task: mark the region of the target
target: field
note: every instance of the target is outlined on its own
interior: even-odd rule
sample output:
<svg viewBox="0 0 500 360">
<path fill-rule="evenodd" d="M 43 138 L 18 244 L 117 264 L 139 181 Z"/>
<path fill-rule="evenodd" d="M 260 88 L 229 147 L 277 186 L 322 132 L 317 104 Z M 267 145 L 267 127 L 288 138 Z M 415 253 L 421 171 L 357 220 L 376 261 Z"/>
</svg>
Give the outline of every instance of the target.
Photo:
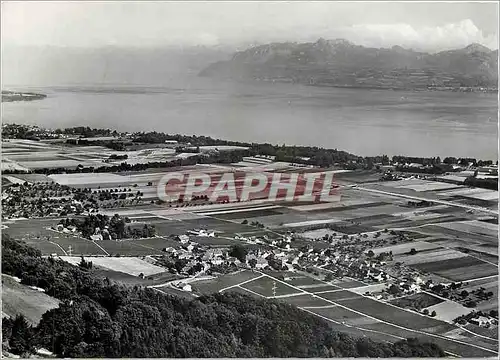
<svg viewBox="0 0 500 360">
<path fill-rule="evenodd" d="M 371 249 L 375 254 L 379 254 L 383 252 L 391 252 L 395 255 L 405 254 L 409 252 L 412 248 L 418 251 L 435 249 L 440 247 L 439 245 L 422 241 L 418 241 L 414 242 L 411 242 L 398 244 L 390 246 L 383 247 Z"/>
<path fill-rule="evenodd" d="M 489 312 L 491 310 L 498 310 L 498 275 L 497 275 L 479 280 L 465 282 L 464 290 L 466 290 L 469 292 L 478 288 L 479 287 L 484 287 L 486 292 L 493 292 L 494 296 L 488 301 L 483 301 L 478 304 L 476 308 L 478 310 Z"/>
<path fill-rule="evenodd" d="M 498 235 L 498 226 L 494 224 L 491 224 L 474 220 L 472 221 L 453 222 L 440 224 L 438 225 L 447 229 L 451 229 L 466 233 L 471 233 L 475 234 L 488 236 L 495 237 Z"/>
<path fill-rule="evenodd" d="M 29 288 L 28 286 L 19 284 L 10 276 L 2 274 L 2 317 L 6 316 L 13 317 L 19 314 L 24 315 L 27 320 L 33 325 L 37 325 L 43 315 L 46 311 L 59 307 L 59 300 L 51 297 L 40 291 Z"/>
<path fill-rule="evenodd" d="M 432 295 L 424 292 L 421 292 L 416 294 L 407 296 L 390 301 L 390 303 L 399 307 L 406 308 L 418 307 L 421 308 L 427 308 L 441 303 L 445 301 Z"/>
<path fill-rule="evenodd" d="M 423 341 L 433 342 L 437 344 L 446 351 L 465 357 L 494 357 L 497 350 L 493 344 L 482 344 L 476 339 L 468 339 L 467 336 L 458 336 L 459 339 L 453 339 L 448 332 L 455 329 L 449 324 L 431 329 L 438 336 L 433 336 L 418 332 L 418 333 L 402 329 L 402 328 L 385 323 L 364 324 L 362 328 L 369 330 L 393 335 L 399 338 L 409 338 L 416 337 Z M 474 341 L 476 346 L 471 346 L 471 341 Z M 445 335 L 448 337 L 446 338 L 441 337 L 441 334 Z"/>
<path fill-rule="evenodd" d="M 351 298 L 353 297 L 345 297 L 347 298 L 336 300 L 335 301 L 352 309 L 374 317 L 380 320 L 386 321 L 391 323 L 397 325 L 412 329 L 420 330 L 442 325 L 441 321 L 405 310 L 365 297 Z"/>
<path fill-rule="evenodd" d="M 415 265 L 417 268 L 420 264 L 431 263 L 437 263 L 441 261 L 445 261 L 455 259 L 459 262 L 461 258 L 467 257 L 462 252 L 451 249 L 435 248 L 431 248 L 429 249 L 420 249 L 415 255 L 410 255 L 407 253 L 397 255 L 394 260 L 405 263 L 407 265 Z"/>
<path fill-rule="evenodd" d="M 491 264 L 486 263 L 478 259 L 464 255 L 464 257 L 446 260 L 442 260 L 417 264 L 411 266 L 423 271 L 436 274 L 453 281 L 464 281 L 498 274 L 498 268 Z"/>
<path fill-rule="evenodd" d="M 104 251 L 91 241 L 86 239 L 80 238 L 76 236 L 60 233 L 47 228 L 54 225 L 59 221 L 52 219 L 39 219 L 35 220 L 24 220 L 6 223 L 7 228 L 2 231 L 15 239 L 21 240 L 38 249 L 45 255 L 49 255 L 55 253 L 59 255 L 67 255 L 69 251 L 76 255 L 106 255 Z"/>
<path fill-rule="evenodd" d="M 240 271 L 238 272 L 221 276 L 216 279 L 212 280 L 208 280 L 198 281 L 193 284 L 193 290 L 196 290 L 204 294 L 209 294 L 223 290 L 228 290 L 242 283 L 256 278 L 260 276 L 260 274 L 249 271 Z"/>
<path fill-rule="evenodd" d="M 135 257 L 85 257 L 85 261 L 91 261 L 94 266 L 98 266 L 103 268 L 136 276 L 140 276 L 141 272 L 144 276 L 148 276 L 157 274 L 167 272 L 165 268 L 154 265 Z M 77 266 L 81 261 L 81 257 L 60 256 L 61 259 Z"/>
<path fill-rule="evenodd" d="M 339 183 L 352 181 L 363 184 L 356 188 L 342 187 L 338 201 L 327 203 L 253 201 L 229 204 L 199 204 L 177 208 L 152 204 L 105 210 L 108 215 L 119 214 L 132 220 L 131 226 L 154 225 L 159 236 L 153 238 L 95 242 L 75 236 L 58 233 L 47 228 L 57 223 L 58 219 L 35 219 L 6 222 L 4 232 L 27 242 L 46 254 L 72 255 L 70 262 L 79 263 L 81 254 L 94 263 L 93 272 L 128 285 L 155 285 L 158 292 L 188 297 L 193 296 L 167 285 L 169 281 L 180 278 L 139 258 L 149 255 L 162 255 L 164 248 L 182 246 L 170 235 L 182 235 L 199 228 L 215 232 L 215 237 L 190 236 L 190 240 L 209 247 L 228 247 L 237 243 L 255 249 L 271 249 L 271 245 L 262 246 L 234 236 L 279 238 L 290 232 L 301 235 L 290 243 L 295 250 L 310 245 L 318 250 L 331 247 L 327 241 L 312 241 L 334 233 L 338 236 L 365 234 L 355 245 L 360 252 L 368 246 L 384 246 L 371 249 L 375 254 L 392 251 L 393 261 L 381 266 L 393 266 L 397 261 L 423 272 L 423 276 L 445 282 L 465 281 L 463 288 L 470 291 L 482 286 L 496 294 L 492 300 L 478 303 L 477 310 L 497 309 L 498 290 L 497 245 L 497 215 L 488 213 L 488 219 L 479 211 L 469 212 L 465 209 L 447 204 L 435 204 L 424 208 L 412 208 L 407 198 L 368 191 L 374 189 L 401 195 L 425 198 L 430 201 L 442 199 L 452 201 L 493 202 L 493 192 L 419 179 L 393 182 L 367 183 L 378 180 L 373 173 L 357 173 L 339 173 Z M 332 329 L 384 341 L 393 341 L 408 337 L 419 337 L 439 344 L 447 351 L 465 356 L 495 356 L 494 347 L 489 339 L 478 338 L 448 323 L 455 312 L 462 313 L 464 308 L 424 293 L 400 298 L 389 304 L 364 295 L 367 291 L 377 293 L 387 286 L 383 283 L 368 283 L 347 277 L 327 283 L 311 277 L 305 272 L 243 270 L 238 272 L 191 282 L 195 295 L 234 291 L 259 298 L 271 298 L 276 294 L 276 301 L 292 304 L 329 322 Z M 161 168 L 138 172 L 52 175 L 48 177 L 21 177 L 22 181 L 42 181 L 46 179 L 75 187 L 108 188 L 130 187 L 153 199 L 156 194 L 155 182 L 165 173 Z M 41 144 L 37 161 L 79 161 L 74 153 L 66 157 Z M 410 307 L 414 302 L 422 303 L 431 311 L 435 309 L 437 316 L 433 318 L 399 307 Z M 97 161 L 104 153 L 101 148 L 77 155 L 84 161 Z M 404 231 L 408 242 L 396 243 L 394 235 L 384 229 Z M 11 158 L 30 163 L 30 155 L 21 151 Z M 215 165 L 204 167 L 213 172 L 220 172 L 231 167 Z M 306 266 L 321 267 L 317 260 L 302 260 Z M 255 221 L 261 222 L 266 228 L 249 225 Z M 196 167 L 164 171 L 193 171 Z M 285 164 L 274 164 L 287 169 L 292 168 Z M 139 273 L 146 275 L 145 280 L 138 277 Z M 353 235 L 346 241 L 356 241 Z M 418 252 L 410 256 L 410 249 Z"/>
<path fill-rule="evenodd" d="M 246 289 L 266 297 L 270 297 L 273 296 L 273 288 L 275 285 L 276 296 L 288 295 L 293 294 L 300 293 L 300 291 L 288 286 L 281 282 L 277 282 L 266 276 L 259 278 L 252 281 L 241 286 Z"/>
<path fill-rule="evenodd" d="M 440 344 L 447 351 L 465 356 L 492 356 L 496 349 L 493 342 L 486 339 L 479 340 L 465 333 L 458 340 L 442 337 L 452 331 L 461 331 L 454 326 L 433 318 L 405 310 L 344 290 L 340 290 L 314 295 L 291 288 L 280 281 L 267 276 L 263 277 L 257 273 L 252 277 L 244 272 L 236 275 L 241 279 L 239 284 L 234 277 L 229 281 L 226 275 L 226 285 L 231 284 L 223 291 L 235 291 L 257 297 L 272 296 L 272 286 L 276 283 L 276 290 L 277 300 L 300 307 L 301 309 L 324 319 L 330 323 L 333 329 L 358 335 L 386 341 L 393 341 L 408 337 L 416 337 Z M 212 291 L 220 290 L 222 284 L 212 288 Z"/>
<path fill-rule="evenodd" d="M 470 313 L 470 309 L 463 306 L 453 301 L 446 300 L 434 305 L 428 307 L 426 308 L 431 314 L 434 310 L 436 313 L 436 319 L 452 323 L 455 318 L 456 318 L 462 315 L 468 314 Z"/>
</svg>

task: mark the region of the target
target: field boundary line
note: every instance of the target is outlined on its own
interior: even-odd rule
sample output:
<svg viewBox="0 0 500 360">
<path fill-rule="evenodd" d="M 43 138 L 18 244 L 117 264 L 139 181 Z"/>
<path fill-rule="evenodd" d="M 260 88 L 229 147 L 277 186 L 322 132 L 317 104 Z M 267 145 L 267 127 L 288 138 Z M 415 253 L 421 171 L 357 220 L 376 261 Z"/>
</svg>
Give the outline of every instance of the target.
<svg viewBox="0 0 500 360">
<path fill-rule="evenodd" d="M 157 288 L 152 288 L 152 289 L 162 293 L 162 294 L 170 296 L 175 296 L 172 294 L 170 294 Z M 195 294 L 191 293 L 190 295 L 191 295 L 196 298 L 200 297 L 199 296 Z"/>
<path fill-rule="evenodd" d="M 464 280 L 463 283 L 467 283 L 483 280 L 495 277 L 497 277 L 500 275 L 498 274 L 494 274 L 496 275 L 491 275 L 484 277 L 468 280 Z"/>
<path fill-rule="evenodd" d="M 346 289 L 336 289 L 332 290 L 328 290 L 316 292 L 312 293 L 314 294 L 318 294 L 331 293 L 336 292 L 343 291 Z"/>
<path fill-rule="evenodd" d="M 110 256 L 110 254 L 101 246 L 94 241 L 87 240 L 90 242 L 94 244 L 98 247 L 108 256 Z"/>
<path fill-rule="evenodd" d="M 258 296 L 264 298 L 269 299 L 269 298 L 256 292 L 251 290 L 244 287 L 242 287 L 238 285 L 239 286 L 235 286 L 240 289 L 241 289 L 250 293 Z"/>
<path fill-rule="evenodd" d="M 149 257 L 153 255 L 158 255 L 158 253 L 161 253 L 161 250 L 153 248 L 154 247 L 149 247 L 149 246 L 137 243 L 131 243 L 131 245 L 142 247 L 146 249 L 157 251 L 157 253 L 151 255 L 147 255 L 145 256 Z"/>
<path fill-rule="evenodd" d="M 416 200 L 424 201 L 428 201 L 440 204 L 456 207 L 465 208 L 471 210 L 480 211 L 489 213 L 493 214 L 497 216 L 499 215 L 498 211 L 493 210 L 476 206 L 461 204 L 443 200 L 435 200 L 417 196 L 409 195 L 374 189 L 363 187 L 359 187 L 355 188 L 358 190 L 377 193 L 382 194 L 389 196 L 397 197 Z"/>
<path fill-rule="evenodd" d="M 248 283 L 261 278 L 265 276 L 266 275 L 262 274 L 261 275 L 256 277 L 242 282 L 225 288 L 219 290 L 218 292 L 220 293 L 234 287 L 241 287 L 241 285 Z"/>
<path fill-rule="evenodd" d="M 308 295 L 302 292 L 298 292 L 300 293 L 296 293 L 280 295 L 268 297 L 269 298 L 274 298 L 278 299 L 291 297 Z"/>
<path fill-rule="evenodd" d="M 476 333 L 464 327 L 460 326 L 458 327 L 466 332 L 470 333 L 475 336 L 483 338 L 490 340 L 491 340 L 498 343 L 498 339 L 493 338 L 483 335 Z"/>
<path fill-rule="evenodd" d="M 354 309 L 348 308 L 347 306 L 339 304 L 331 300 L 323 298 L 319 296 L 312 293 L 308 293 L 321 299 L 325 301 L 338 306 L 347 310 L 369 318 L 373 319 L 391 326 L 411 332 L 422 334 L 427 336 L 434 337 L 453 342 L 468 346 L 471 346 L 481 350 L 495 354 L 499 354 L 494 351 L 480 346 L 454 339 L 449 338 L 441 335 L 429 333 L 419 330 L 407 328 L 403 326 L 397 325 L 384 320 L 379 319 L 373 316 L 366 314 Z M 269 275 L 265 274 L 265 276 L 269 277 L 275 281 L 280 282 L 286 284 L 282 281 Z M 295 288 L 295 286 L 287 284 L 288 286 Z M 301 290 L 307 293 L 307 291 Z"/>
<path fill-rule="evenodd" d="M 338 306 L 336 305 L 327 305 L 323 306 L 309 306 L 301 307 L 304 309 L 317 309 L 334 308 Z"/>
<path fill-rule="evenodd" d="M 54 242 L 47 240 L 48 242 L 57 246 L 62 250 L 65 256 L 68 256 L 67 252 L 61 247 L 63 246 L 59 246 L 61 245 Z"/>
</svg>

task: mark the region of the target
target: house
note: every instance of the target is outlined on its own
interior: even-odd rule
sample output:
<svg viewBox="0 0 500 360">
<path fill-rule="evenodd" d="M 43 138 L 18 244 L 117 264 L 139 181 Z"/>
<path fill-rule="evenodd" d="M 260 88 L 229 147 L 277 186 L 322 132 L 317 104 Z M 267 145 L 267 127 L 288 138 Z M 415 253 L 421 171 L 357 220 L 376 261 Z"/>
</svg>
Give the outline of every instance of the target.
<svg viewBox="0 0 500 360">
<path fill-rule="evenodd" d="M 484 326 L 491 323 L 491 320 L 488 318 L 484 316 L 479 316 L 475 318 L 469 320 L 470 323 L 480 326 Z"/>
<path fill-rule="evenodd" d="M 95 235 L 90 235 L 90 239 L 93 241 L 99 241 L 103 240 L 103 238 L 102 234 L 93 234 Z"/>
<path fill-rule="evenodd" d="M 168 248 L 164 248 L 163 251 L 168 253 L 175 254 L 176 254 L 177 250 L 175 248 L 171 247 L 166 247 Z"/>
<path fill-rule="evenodd" d="M 261 256 L 261 257 L 265 259 L 271 255 L 271 253 L 269 252 L 265 252 L 259 256 Z"/>
<path fill-rule="evenodd" d="M 268 261 L 266 259 L 262 258 L 257 258 L 257 262 L 255 266 L 258 269 L 263 269 L 268 266 Z"/>
<path fill-rule="evenodd" d="M 229 257 L 226 259 L 226 263 L 230 264 L 234 264 L 237 265 L 241 263 L 237 258 L 233 257 Z"/>
<path fill-rule="evenodd" d="M 178 259 L 187 259 L 191 258 L 192 254 L 186 250 L 182 249 L 179 249 L 177 255 Z"/>
<path fill-rule="evenodd" d="M 224 254 L 222 250 L 220 249 L 208 249 L 203 256 L 202 259 L 208 261 L 212 259 L 225 257 L 224 256 Z"/>
<path fill-rule="evenodd" d="M 215 232 L 209 232 L 206 230 L 198 230 L 194 229 L 196 230 L 189 230 L 188 233 L 198 236 L 203 237 L 215 237 Z"/>
<path fill-rule="evenodd" d="M 191 292 L 192 290 L 192 288 L 190 284 L 188 284 L 181 282 L 177 282 L 179 283 L 172 284 L 176 287 L 182 290 L 187 292 Z"/>
<path fill-rule="evenodd" d="M 262 269 L 268 266 L 268 261 L 264 258 L 261 257 L 254 254 L 250 254 L 246 256 L 246 264 L 249 265 L 249 263 L 251 260 L 255 260 L 256 261 L 255 268 L 260 269 Z"/>
<path fill-rule="evenodd" d="M 179 235 L 175 237 L 177 238 L 176 239 L 182 243 L 183 244 L 188 243 L 189 241 L 189 236 L 187 235 Z"/>
</svg>

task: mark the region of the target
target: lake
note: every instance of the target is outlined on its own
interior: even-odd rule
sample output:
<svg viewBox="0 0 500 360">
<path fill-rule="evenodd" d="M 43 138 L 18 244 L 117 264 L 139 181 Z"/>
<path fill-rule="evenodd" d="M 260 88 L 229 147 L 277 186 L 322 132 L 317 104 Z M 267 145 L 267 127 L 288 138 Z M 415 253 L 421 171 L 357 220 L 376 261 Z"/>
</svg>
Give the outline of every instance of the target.
<svg viewBox="0 0 500 360">
<path fill-rule="evenodd" d="M 41 91 L 49 96 L 44 100 L 28 102 L 2 103 L 3 122 L 33 124 L 45 127 L 67 127 L 80 125 L 129 131 L 155 131 L 173 133 L 204 135 L 231 140 L 309 145 L 345 150 L 358 155 L 388 155 L 473 157 L 483 159 L 497 159 L 497 94 L 487 94 L 439 92 L 409 92 L 378 90 L 328 88 L 261 82 L 245 83 L 221 81 L 193 76 L 186 76 L 172 81 L 168 86 L 159 87 L 111 85 L 80 85 L 28 88 L 3 86 L 7 90 Z"/>
</svg>

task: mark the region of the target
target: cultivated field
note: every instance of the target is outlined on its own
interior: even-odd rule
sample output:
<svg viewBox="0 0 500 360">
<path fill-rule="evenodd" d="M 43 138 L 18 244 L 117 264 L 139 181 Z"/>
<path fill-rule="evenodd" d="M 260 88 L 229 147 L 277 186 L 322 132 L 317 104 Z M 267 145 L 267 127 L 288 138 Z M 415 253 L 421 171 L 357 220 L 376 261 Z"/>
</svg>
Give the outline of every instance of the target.
<svg viewBox="0 0 500 360">
<path fill-rule="evenodd" d="M 129 274 L 135 276 L 142 274 L 146 276 L 162 273 L 167 271 L 165 268 L 154 265 L 135 257 L 85 257 L 85 261 L 91 261 L 94 265 L 115 271 Z M 81 257 L 76 257 L 62 256 L 61 259 L 77 266 L 81 261 Z"/>
<path fill-rule="evenodd" d="M 452 323 L 454 319 L 462 315 L 470 313 L 471 309 L 463 306 L 453 301 L 447 300 L 439 303 L 426 308 L 431 314 L 434 310 L 436 313 L 436 319 Z"/>
<path fill-rule="evenodd" d="M 452 281 L 463 281 L 490 276 L 493 275 L 498 274 L 498 267 L 492 264 L 486 263 L 481 260 L 468 256 L 446 260 L 442 260 L 417 264 L 413 264 L 412 266 L 420 270 L 431 273 L 434 273 Z"/>
<path fill-rule="evenodd" d="M 300 293 L 300 291 L 288 286 L 281 282 L 277 282 L 266 276 L 259 278 L 240 286 L 249 290 L 266 297 L 270 297 L 274 295 L 273 288 L 275 286 L 276 296 L 288 295 L 298 293 Z"/>
</svg>

